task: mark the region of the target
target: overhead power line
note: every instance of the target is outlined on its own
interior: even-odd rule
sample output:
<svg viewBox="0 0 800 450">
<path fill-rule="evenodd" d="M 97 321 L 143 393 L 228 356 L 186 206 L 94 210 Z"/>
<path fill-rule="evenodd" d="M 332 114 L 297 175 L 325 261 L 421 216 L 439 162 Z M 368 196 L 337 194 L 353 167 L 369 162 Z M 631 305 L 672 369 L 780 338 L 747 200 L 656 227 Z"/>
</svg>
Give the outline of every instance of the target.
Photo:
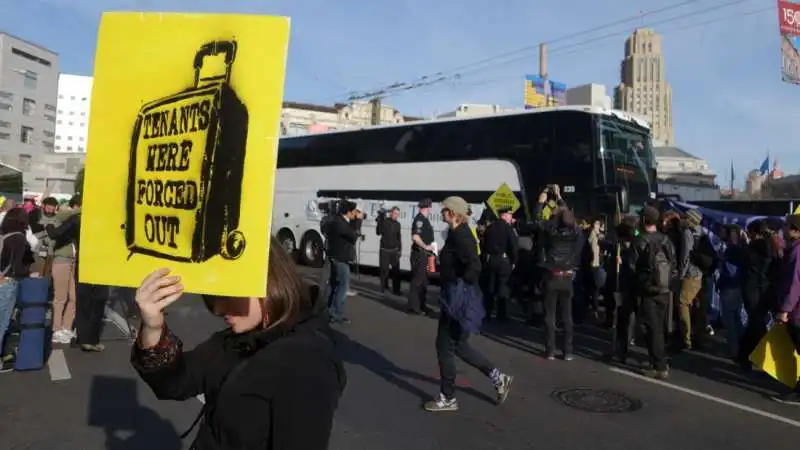
<svg viewBox="0 0 800 450">
<path fill-rule="evenodd" d="M 774 10 L 774 6 L 770 6 L 737 13 L 680 26 L 669 28 L 658 33 L 663 36 L 672 33 L 685 30 L 708 26 L 716 23 L 728 21 L 732 19 L 753 16 L 760 13 Z M 608 40 L 612 37 L 629 33 L 626 30 L 613 35 L 606 35 L 603 39 L 597 39 L 592 41 L 593 44 L 597 44 L 599 40 L 599 45 L 585 45 L 578 48 L 573 48 L 561 47 L 558 52 L 554 51 L 550 53 L 556 53 L 561 56 L 572 54 L 588 50 L 609 44 Z M 508 74 L 495 77 L 481 79 L 477 81 L 471 81 L 465 84 L 459 84 L 459 87 L 470 87 L 475 86 L 488 85 L 512 79 L 520 79 L 520 75 L 518 74 Z M 461 81 L 471 78 L 469 74 L 464 74 L 460 79 Z M 396 96 L 404 92 L 398 92 L 389 95 Z M 516 58 L 517 62 L 524 58 Z M 503 64 L 506 64 L 514 61 L 507 61 Z"/>
<path fill-rule="evenodd" d="M 530 58 L 530 53 L 538 51 L 538 45 L 528 46 L 512 51 L 504 53 L 421 77 L 411 82 L 398 82 L 382 87 L 359 93 L 352 93 L 346 96 L 349 101 L 357 100 L 405 92 L 449 81 L 458 80 L 472 73 Z M 549 40 L 550 44 L 564 41 L 605 29 L 620 25 L 649 16 L 659 14 L 695 3 L 701 0 L 685 0 L 678 3 L 640 14 Z M 640 25 L 644 27 L 650 27 L 700 15 L 745 2 L 751 0 L 730 0 L 704 9 L 696 10 L 666 19 Z M 600 40 L 630 32 L 628 29 L 567 45 L 551 50 L 551 54 L 557 51 L 578 47 Z M 477 67 L 488 63 L 493 63 L 481 67 Z"/>
</svg>

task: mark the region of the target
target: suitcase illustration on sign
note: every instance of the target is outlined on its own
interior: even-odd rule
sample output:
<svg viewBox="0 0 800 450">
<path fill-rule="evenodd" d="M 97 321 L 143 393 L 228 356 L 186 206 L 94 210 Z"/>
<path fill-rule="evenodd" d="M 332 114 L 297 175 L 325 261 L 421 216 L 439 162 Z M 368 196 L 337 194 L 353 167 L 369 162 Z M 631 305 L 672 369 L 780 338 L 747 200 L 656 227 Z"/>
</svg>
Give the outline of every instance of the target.
<svg viewBox="0 0 800 450">
<path fill-rule="evenodd" d="M 201 46 L 194 58 L 194 85 L 183 91 L 145 104 L 139 111 L 133 131 L 130 151 L 128 184 L 124 230 L 130 259 L 137 253 L 174 261 L 200 263 L 217 255 L 230 260 L 238 259 L 245 250 L 245 235 L 238 229 L 249 115 L 247 109 L 230 85 L 231 72 L 236 58 L 237 43 L 233 40 L 211 42 Z M 201 70 L 207 57 L 224 57 L 225 73 L 201 77 Z"/>
</svg>

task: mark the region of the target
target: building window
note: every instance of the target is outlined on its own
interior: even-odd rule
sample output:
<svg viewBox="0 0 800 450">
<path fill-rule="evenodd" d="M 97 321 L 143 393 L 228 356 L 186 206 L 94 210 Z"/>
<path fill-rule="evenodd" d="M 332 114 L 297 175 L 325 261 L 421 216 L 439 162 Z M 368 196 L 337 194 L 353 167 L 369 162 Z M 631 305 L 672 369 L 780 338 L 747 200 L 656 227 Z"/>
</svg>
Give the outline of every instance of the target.
<svg viewBox="0 0 800 450">
<path fill-rule="evenodd" d="M 44 130 L 43 133 L 46 137 L 54 137 L 54 133 L 48 130 Z"/>
<path fill-rule="evenodd" d="M 11 123 L 7 121 L 0 121 L 0 128 L 9 128 L 11 127 Z"/>
<path fill-rule="evenodd" d="M 85 127 L 86 124 L 84 123 L 80 123 L 80 127 Z"/>
<path fill-rule="evenodd" d="M 10 133 L 0 132 L 0 140 L 9 140 L 11 136 Z"/>
<path fill-rule="evenodd" d="M 66 149 L 68 151 L 72 151 L 72 146 L 67 146 Z"/>
<path fill-rule="evenodd" d="M 70 115 L 74 115 L 74 111 L 70 111 L 69 114 Z"/>
<path fill-rule="evenodd" d="M 36 104 L 35 100 L 27 98 L 23 98 L 23 107 L 22 109 L 23 115 L 30 116 L 34 115 L 36 110 Z"/>
<path fill-rule="evenodd" d="M 44 107 L 45 110 L 53 112 L 56 111 L 56 107 L 52 105 L 48 104 L 45 104 Z"/>
<path fill-rule="evenodd" d="M 24 171 L 28 171 L 30 170 L 31 162 L 31 155 L 21 154 L 19 156 L 19 169 L 21 169 L 24 173 Z"/>
<path fill-rule="evenodd" d="M 12 47 L 11 52 L 13 54 L 23 58 L 37 63 L 47 67 L 51 67 L 51 62 L 43 58 L 41 58 L 29 53 L 14 47 Z"/>
<path fill-rule="evenodd" d="M 68 136 L 67 139 L 68 141 L 72 141 L 73 140 L 72 136 Z"/>
<path fill-rule="evenodd" d="M 44 117 L 47 120 L 51 122 L 55 122 L 56 121 L 56 117 L 51 115 L 45 114 Z"/>
<path fill-rule="evenodd" d="M 38 86 L 38 74 L 34 72 L 30 71 L 26 71 L 22 74 L 23 76 L 23 83 L 24 87 L 31 89 L 36 89 Z"/>
<path fill-rule="evenodd" d="M 86 113 L 85 112 L 81 112 L 80 115 L 82 116 L 86 116 Z"/>
<path fill-rule="evenodd" d="M 79 146 L 78 149 L 78 151 L 83 152 L 85 151 L 85 148 L 83 146 Z"/>
<path fill-rule="evenodd" d="M 79 141 L 84 142 L 85 140 L 85 138 L 83 137 L 79 137 Z"/>
<path fill-rule="evenodd" d="M 68 122 L 69 127 L 70 126 L 73 126 L 74 123 L 72 122 Z"/>
<path fill-rule="evenodd" d="M 81 101 L 87 101 L 88 99 L 87 97 L 83 97 L 82 96 Z"/>
<path fill-rule="evenodd" d="M 62 124 L 63 121 L 62 120 L 58 120 L 57 123 L 58 124 Z"/>
<path fill-rule="evenodd" d="M 64 96 L 62 95 L 58 95 L 58 99 L 64 99 Z"/>
<path fill-rule="evenodd" d="M 32 144 L 33 142 L 33 128 L 28 126 L 23 126 L 21 127 L 20 136 L 20 142 L 28 144 Z"/>
<path fill-rule="evenodd" d="M 71 96 L 70 99 L 71 100 L 75 100 L 75 96 Z"/>
<path fill-rule="evenodd" d="M 63 110 L 57 110 L 57 114 L 63 114 Z"/>
<path fill-rule="evenodd" d="M 55 146 L 55 150 L 61 150 L 61 146 L 57 145 Z"/>
<path fill-rule="evenodd" d="M 54 146 L 53 142 L 47 141 L 43 141 L 42 143 L 44 146 L 45 147 L 49 149 L 53 149 L 54 147 Z"/>
<path fill-rule="evenodd" d="M 12 99 L 13 98 L 13 94 L 9 92 L 4 91 L 0 91 L 0 98 L 8 99 Z"/>
<path fill-rule="evenodd" d="M 0 110 L 8 111 L 12 110 L 12 105 L 8 104 L 9 103 L 0 102 Z"/>
</svg>

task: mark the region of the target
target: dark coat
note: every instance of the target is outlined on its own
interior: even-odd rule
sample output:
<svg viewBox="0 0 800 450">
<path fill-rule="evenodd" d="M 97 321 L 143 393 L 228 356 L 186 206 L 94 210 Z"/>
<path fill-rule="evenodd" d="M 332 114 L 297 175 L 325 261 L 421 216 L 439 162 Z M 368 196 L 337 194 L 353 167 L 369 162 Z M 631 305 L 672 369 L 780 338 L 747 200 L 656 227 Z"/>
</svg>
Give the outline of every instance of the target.
<svg viewBox="0 0 800 450">
<path fill-rule="evenodd" d="M 159 399 L 184 400 L 204 393 L 206 403 L 192 449 L 240 449 L 323 450 L 327 448 L 335 411 L 346 384 L 346 374 L 331 337 L 325 308 L 316 307 L 307 319 L 289 329 L 278 327 L 270 330 L 237 335 L 228 330 L 217 333 L 191 351 L 182 351 L 180 340 L 167 330 L 164 336 L 173 336 L 171 343 L 162 338 L 162 361 L 158 362 L 135 344 L 132 351 L 132 364 Z"/>
</svg>

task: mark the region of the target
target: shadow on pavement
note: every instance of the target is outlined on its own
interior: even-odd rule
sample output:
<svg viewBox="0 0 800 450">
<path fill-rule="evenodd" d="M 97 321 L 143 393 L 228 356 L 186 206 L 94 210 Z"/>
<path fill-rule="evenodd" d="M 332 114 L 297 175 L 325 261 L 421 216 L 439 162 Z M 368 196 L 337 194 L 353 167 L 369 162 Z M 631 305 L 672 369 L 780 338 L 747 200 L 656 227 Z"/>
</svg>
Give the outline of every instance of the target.
<svg viewBox="0 0 800 450">
<path fill-rule="evenodd" d="M 422 402 L 427 401 L 435 396 L 439 380 L 399 367 L 378 352 L 358 342 L 351 339 L 345 334 L 337 330 L 333 330 L 333 336 L 345 362 L 361 366 L 401 389 L 419 398 Z M 496 402 L 494 398 L 471 387 L 457 386 L 459 390 L 478 399 L 492 403 Z M 426 391 L 408 382 L 407 378 L 425 382 L 434 386 L 430 391 Z M 431 354 L 435 352 L 433 342 L 431 342 Z"/>
<path fill-rule="evenodd" d="M 88 417 L 88 426 L 102 428 L 106 434 L 106 450 L 139 450 L 149 448 L 163 450 L 181 450 L 182 443 L 178 433 L 170 422 L 164 419 L 153 410 L 138 403 L 137 380 L 117 377 L 97 376 L 92 379 Z"/>
</svg>

